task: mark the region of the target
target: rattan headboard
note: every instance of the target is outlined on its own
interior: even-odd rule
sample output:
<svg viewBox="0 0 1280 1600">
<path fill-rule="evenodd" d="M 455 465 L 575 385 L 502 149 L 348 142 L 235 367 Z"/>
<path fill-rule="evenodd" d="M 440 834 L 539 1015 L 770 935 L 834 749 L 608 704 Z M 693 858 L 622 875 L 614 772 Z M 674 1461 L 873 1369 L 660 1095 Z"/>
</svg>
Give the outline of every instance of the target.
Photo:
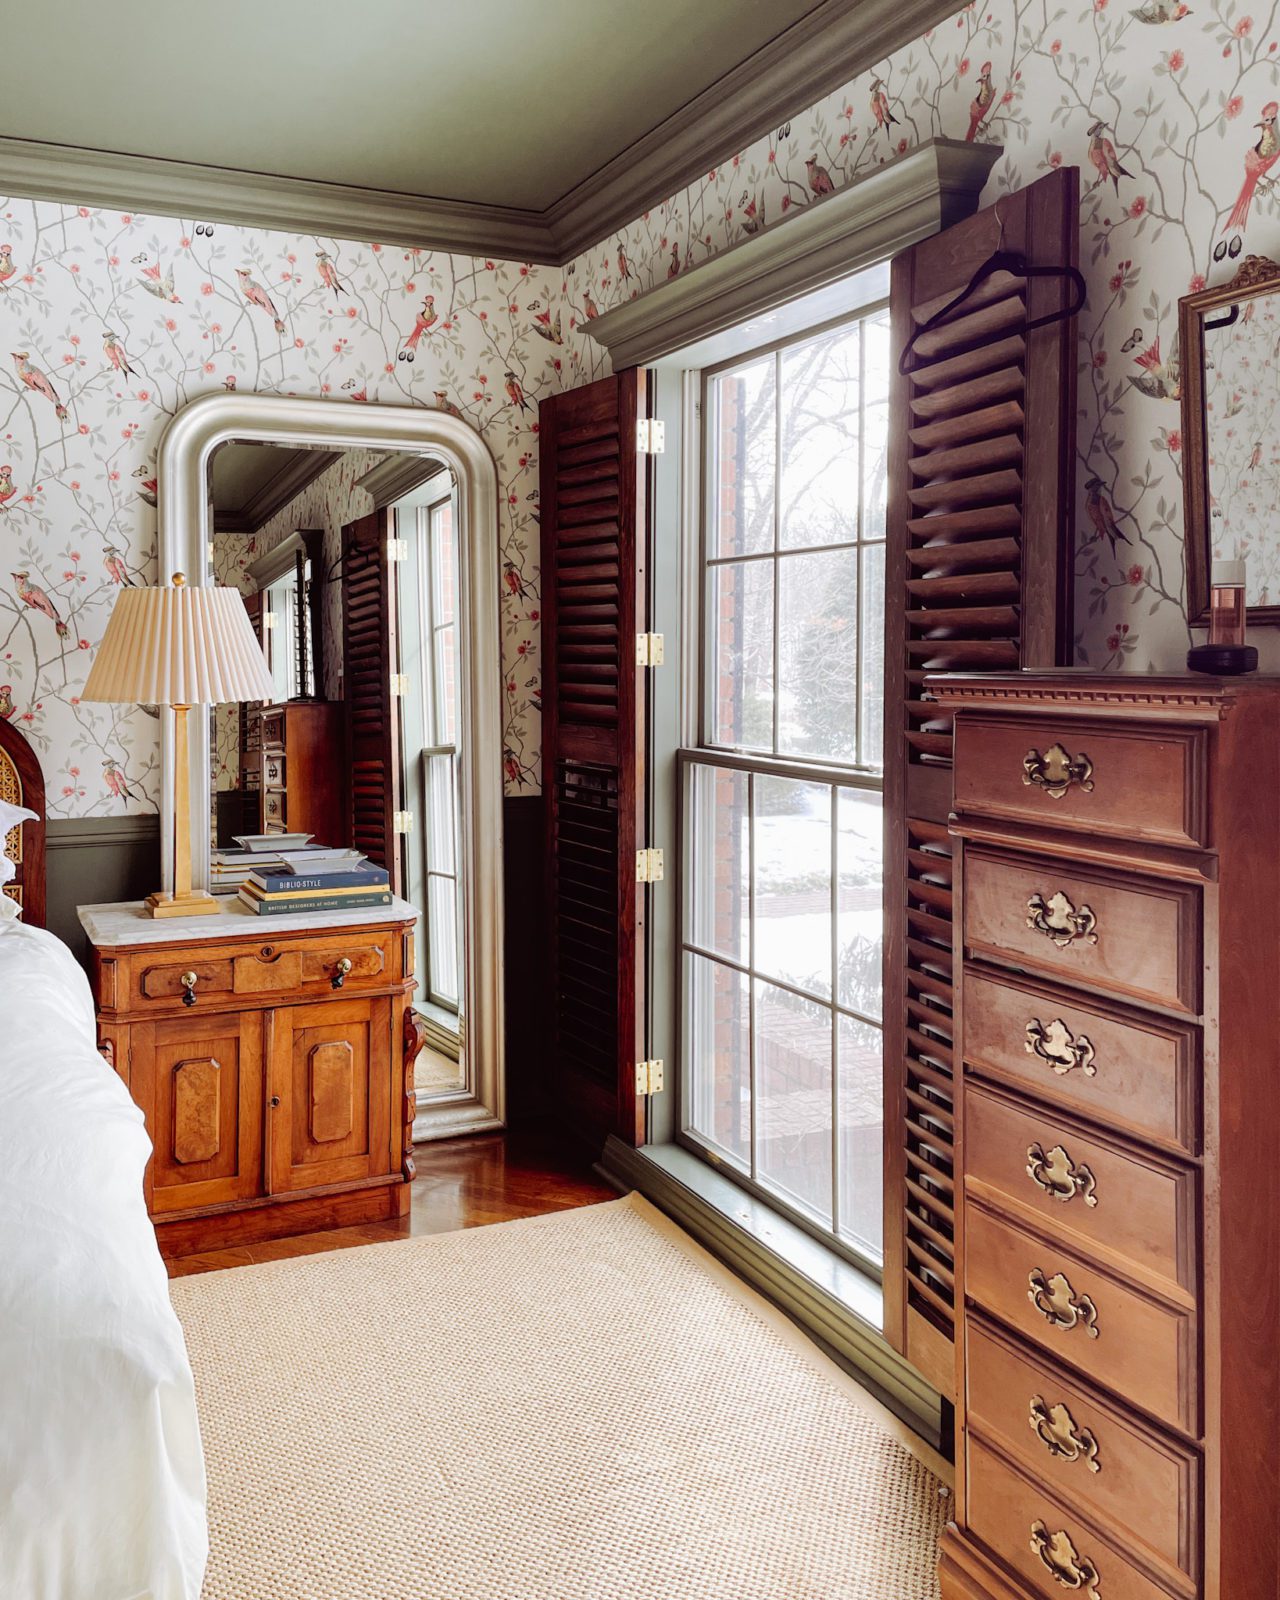
<svg viewBox="0 0 1280 1600">
<path fill-rule="evenodd" d="M 1 891 L 22 904 L 24 923 L 44 927 L 46 914 L 45 881 L 45 794 L 43 776 L 36 754 L 13 723 L 0 719 L 0 798 L 34 811 L 39 820 L 13 829 L 0 841 L 0 849 L 15 863 L 16 875 Z"/>
</svg>

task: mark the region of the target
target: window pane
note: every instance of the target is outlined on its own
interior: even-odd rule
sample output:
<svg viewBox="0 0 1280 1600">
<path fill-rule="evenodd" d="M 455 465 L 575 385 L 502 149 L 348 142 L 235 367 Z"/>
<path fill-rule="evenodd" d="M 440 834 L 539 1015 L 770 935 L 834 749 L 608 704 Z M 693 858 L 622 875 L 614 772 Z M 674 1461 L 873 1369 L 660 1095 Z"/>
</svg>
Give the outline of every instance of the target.
<svg viewBox="0 0 1280 1600">
<path fill-rule="evenodd" d="M 744 1170 L 750 1170 L 750 1092 L 749 979 L 734 970 L 690 953 L 685 958 L 685 1061 L 688 1077 L 688 1126 Z"/>
<path fill-rule="evenodd" d="M 878 769 L 883 767 L 885 636 L 885 548 L 883 544 L 865 545 L 861 553 L 862 563 L 860 642 L 862 656 L 861 709 L 861 749 L 859 759 L 861 765 Z"/>
<path fill-rule="evenodd" d="M 690 942 L 746 964 L 749 957 L 749 852 L 748 775 L 714 767 L 692 767 L 690 774 L 690 855 L 686 886 Z"/>
<path fill-rule="evenodd" d="M 831 996 L 831 791 L 828 785 L 760 774 L 755 777 L 755 970 L 826 998 Z"/>
<path fill-rule="evenodd" d="M 857 554 L 851 549 L 779 558 L 779 752 L 824 760 L 850 762 L 857 759 Z"/>
<path fill-rule="evenodd" d="M 457 1005 L 459 1000 L 456 904 L 456 884 L 452 878 L 439 877 L 433 874 L 428 879 L 428 909 L 430 933 L 430 973 L 432 993 L 443 1002 Z"/>
<path fill-rule="evenodd" d="M 885 534 L 887 487 L 888 397 L 892 359 L 888 309 L 865 321 L 863 441 L 862 538 L 883 538 Z"/>
<path fill-rule="evenodd" d="M 769 561 L 722 565 L 709 569 L 708 585 L 714 646 L 711 720 L 716 743 L 771 750 L 773 721 L 773 563 Z"/>
<path fill-rule="evenodd" d="M 759 1181 L 779 1191 L 829 1227 L 831 1220 L 832 1176 L 832 1013 L 822 1005 L 798 998 L 765 982 L 756 981 L 757 1175 Z"/>
<path fill-rule="evenodd" d="M 782 474 L 780 547 L 785 549 L 855 540 L 858 535 L 859 462 L 860 330 L 857 324 L 789 348 L 782 353 L 781 469 Z"/>
<path fill-rule="evenodd" d="M 710 556 L 739 556 L 772 550 L 774 543 L 776 412 L 776 362 L 772 354 L 715 379 L 713 415 L 716 423 L 713 481 L 716 499 L 711 508 Z"/>
<path fill-rule="evenodd" d="M 450 754 L 425 755 L 427 799 L 427 853 L 430 870 L 453 874 L 456 861 L 454 759 Z"/>
<path fill-rule="evenodd" d="M 841 1016 L 838 1023 L 840 1164 L 839 1233 L 876 1260 L 882 1259 L 883 1120 L 882 1105 L 882 1038 L 880 1030 Z"/>
<path fill-rule="evenodd" d="M 837 994 L 839 1003 L 874 1019 L 882 1017 L 883 827 L 882 797 L 876 793 L 842 790 L 838 800 L 838 975 Z"/>
<path fill-rule="evenodd" d="M 437 625 L 455 619 L 455 564 L 453 542 L 452 508 L 449 502 L 436 507 L 432 514 L 432 537 L 434 565 L 433 581 L 434 621 Z"/>
</svg>

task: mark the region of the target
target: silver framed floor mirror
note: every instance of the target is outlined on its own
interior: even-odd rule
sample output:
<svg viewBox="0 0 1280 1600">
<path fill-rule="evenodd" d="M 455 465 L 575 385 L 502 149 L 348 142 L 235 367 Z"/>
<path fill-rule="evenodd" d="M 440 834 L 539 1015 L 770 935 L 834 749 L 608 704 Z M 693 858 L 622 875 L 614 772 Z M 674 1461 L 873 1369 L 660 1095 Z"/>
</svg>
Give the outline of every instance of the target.
<svg viewBox="0 0 1280 1600">
<path fill-rule="evenodd" d="M 173 417 L 162 436 L 157 465 L 159 582 L 168 583 L 178 571 L 192 584 L 214 584 L 215 510 L 211 485 L 214 460 L 225 445 L 261 444 L 295 451 L 294 480 L 298 453 L 363 451 L 433 458 L 449 472 L 455 528 L 456 717 L 464 732 L 457 763 L 457 848 L 461 937 L 457 960 L 460 1016 L 465 1018 L 466 1073 L 453 1091 L 420 1098 L 414 1139 L 429 1139 L 504 1125 L 502 691 L 499 609 L 500 573 L 497 470 L 482 437 L 464 421 L 443 412 L 407 406 L 358 406 L 343 402 L 256 394 L 219 393 L 195 399 Z M 193 888 L 208 889 L 215 828 L 208 801 L 214 779 L 211 739 L 194 738 L 189 749 Z M 164 882 L 171 880 L 173 861 L 174 740 L 171 714 L 162 717 L 162 855 Z"/>
</svg>

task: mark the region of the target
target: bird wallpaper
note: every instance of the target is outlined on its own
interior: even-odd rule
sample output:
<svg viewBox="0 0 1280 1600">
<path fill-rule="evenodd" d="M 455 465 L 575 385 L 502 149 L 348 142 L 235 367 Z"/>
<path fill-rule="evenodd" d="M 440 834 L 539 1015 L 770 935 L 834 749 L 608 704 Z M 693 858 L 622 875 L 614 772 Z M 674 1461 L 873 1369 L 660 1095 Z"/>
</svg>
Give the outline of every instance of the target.
<svg viewBox="0 0 1280 1600">
<path fill-rule="evenodd" d="M 1089 296 L 1079 320 L 1076 662 L 1098 670 L 1183 670 L 1189 637 L 1185 616 L 1178 307 L 1181 295 L 1230 278 L 1246 252 L 1280 259 L 1280 144 L 1276 131 L 1280 76 L 1280 25 L 1276 3 L 1257 9 L 1228 0 L 1070 1 L 999 0 L 969 6 L 860 78 L 809 108 L 585 254 L 566 275 L 567 329 L 693 266 L 933 136 L 983 140 L 1004 146 L 982 198 L 989 204 L 1062 164 L 1081 168 L 1081 261 Z"/>
<path fill-rule="evenodd" d="M 156 454 L 163 427 L 192 397 L 216 389 L 328 397 L 343 404 L 406 403 L 446 409 L 480 430 L 499 468 L 501 517 L 496 558 L 503 570 L 504 764 L 510 792 L 536 792 L 539 778 L 537 398 L 607 371 L 607 358 L 582 334 L 555 344 L 536 331 L 560 292 L 560 272 L 523 264 L 16 199 L 0 203 L 0 348 L 11 352 L 0 370 L 0 715 L 16 720 L 42 757 L 54 817 L 156 809 L 159 783 L 158 709 L 86 704 L 78 696 L 115 595 L 123 584 L 154 582 L 156 571 Z M 332 469 L 313 485 L 309 515 L 338 481 Z M 258 555 L 284 532 L 266 528 L 260 536 Z M 222 576 L 232 580 L 236 553 L 228 550 Z"/>
<path fill-rule="evenodd" d="M 164 422 L 195 395 L 220 388 L 327 396 L 345 403 L 414 403 L 454 410 L 481 430 L 500 471 L 506 789 L 536 793 L 539 769 L 537 401 L 605 373 L 608 358 L 589 338 L 591 320 L 937 134 L 1003 144 L 984 197 L 989 202 L 1063 163 L 1082 169 L 1081 262 L 1090 290 L 1079 331 L 1076 661 L 1098 669 L 1181 668 L 1186 647 L 1177 300 L 1188 291 L 1228 278 L 1245 252 L 1280 257 L 1278 2 L 1256 10 L 1235 1 L 1001 0 L 969 7 L 739 153 L 561 269 L 26 200 L 0 201 L 0 715 L 18 719 L 42 756 L 54 816 L 155 809 L 159 779 L 156 709 L 84 705 L 77 696 L 118 586 L 155 577 L 155 457 Z"/>
</svg>

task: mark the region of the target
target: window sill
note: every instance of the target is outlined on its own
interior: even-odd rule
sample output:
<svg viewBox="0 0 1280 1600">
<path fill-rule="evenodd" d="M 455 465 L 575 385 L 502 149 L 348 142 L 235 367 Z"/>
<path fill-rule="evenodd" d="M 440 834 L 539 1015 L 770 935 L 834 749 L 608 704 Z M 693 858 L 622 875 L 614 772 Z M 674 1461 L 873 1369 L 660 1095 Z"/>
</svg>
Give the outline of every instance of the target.
<svg viewBox="0 0 1280 1600">
<path fill-rule="evenodd" d="M 671 1143 L 634 1149 L 611 1137 L 602 1156 L 600 1171 L 615 1187 L 636 1189 L 795 1321 L 844 1369 L 853 1373 L 886 1406 L 936 1449 L 942 1439 L 942 1403 L 938 1394 L 882 1339 L 883 1301 L 880 1284 L 688 1150 Z"/>
</svg>

